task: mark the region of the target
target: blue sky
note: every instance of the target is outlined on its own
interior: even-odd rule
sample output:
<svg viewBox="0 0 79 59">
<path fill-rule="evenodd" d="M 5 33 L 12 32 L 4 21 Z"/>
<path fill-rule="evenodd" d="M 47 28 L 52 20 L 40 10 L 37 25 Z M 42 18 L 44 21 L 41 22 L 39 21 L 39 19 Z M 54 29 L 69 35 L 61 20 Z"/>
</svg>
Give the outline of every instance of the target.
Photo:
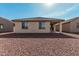
<svg viewBox="0 0 79 59">
<path fill-rule="evenodd" d="M 19 18 L 23 18 L 36 17 L 46 17 L 57 18 L 64 19 L 68 19 L 72 18 L 77 17 L 79 16 L 79 4 L 75 3 L 71 4 L 73 3 L 59 3 L 48 5 L 44 3 L 45 4 L 37 3 L 3 3 L 1 4 L 0 2 L 0 17 L 2 17 L 10 19 L 10 20 Z"/>
</svg>

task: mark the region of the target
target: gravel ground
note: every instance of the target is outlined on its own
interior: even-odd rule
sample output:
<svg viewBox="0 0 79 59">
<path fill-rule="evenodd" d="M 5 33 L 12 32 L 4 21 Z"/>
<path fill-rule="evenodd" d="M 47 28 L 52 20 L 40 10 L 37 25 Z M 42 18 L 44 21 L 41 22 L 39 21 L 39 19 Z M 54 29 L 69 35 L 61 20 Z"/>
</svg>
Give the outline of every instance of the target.
<svg viewBox="0 0 79 59">
<path fill-rule="evenodd" d="M 0 38 L 0 55 L 4 56 L 8 55 L 6 56 L 79 56 L 79 39 L 71 38 Z"/>
<path fill-rule="evenodd" d="M 64 35 L 59 33 L 29 33 L 25 34 L 27 33 L 23 34 L 19 34 L 13 33 L 12 34 L 0 35 L 0 55 L 3 56 L 66 56 L 70 55 L 68 56 L 72 55 L 70 56 L 75 55 L 79 55 L 79 40 L 75 38 L 73 38 L 69 36 Z"/>
</svg>

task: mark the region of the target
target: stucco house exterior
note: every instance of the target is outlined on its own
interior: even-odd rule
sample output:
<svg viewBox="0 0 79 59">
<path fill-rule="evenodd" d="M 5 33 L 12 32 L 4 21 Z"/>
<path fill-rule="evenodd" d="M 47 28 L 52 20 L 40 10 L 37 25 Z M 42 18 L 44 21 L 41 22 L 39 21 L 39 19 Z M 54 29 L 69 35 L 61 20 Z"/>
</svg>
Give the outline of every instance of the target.
<svg viewBox="0 0 79 59">
<path fill-rule="evenodd" d="M 29 18 L 15 19 L 11 21 L 13 21 L 15 25 L 14 28 L 14 32 L 17 33 L 49 33 L 53 31 L 54 31 L 54 26 L 53 25 L 62 21 L 65 21 L 61 19 L 49 18 L 39 17 L 35 17 L 33 18 Z"/>
<path fill-rule="evenodd" d="M 0 33 L 3 32 L 12 32 L 13 30 L 13 25 L 12 21 L 9 21 L 9 20 L 2 17 L 0 17 Z"/>
<path fill-rule="evenodd" d="M 74 17 L 76 18 L 69 19 L 69 20 L 58 23 L 54 24 L 55 30 L 55 31 L 66 32 L 71 32 L 75 33 L 79 32 L 79 17 Z"/>
</svg>

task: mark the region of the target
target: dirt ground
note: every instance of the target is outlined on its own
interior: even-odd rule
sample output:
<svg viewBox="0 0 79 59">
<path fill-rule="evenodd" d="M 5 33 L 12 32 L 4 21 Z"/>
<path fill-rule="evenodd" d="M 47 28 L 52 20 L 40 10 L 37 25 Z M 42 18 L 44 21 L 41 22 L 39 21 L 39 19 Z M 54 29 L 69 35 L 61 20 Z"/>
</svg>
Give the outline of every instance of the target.
<svg viewBox="0 0 79 59">
<path fill-rule="evenodd" d="M 8 55 L 6 56 L 76 56 L 74 55 L 78 56 L 77 55 L 79 56 L 79 39 L 67 38 L 0 38 L 0 55 L 4 56 Z"/>
<path fill-rule="evenodd" d="M 57 34 L 53 33 L 51 35 L 49 34 L 44 34 L 46 35 L 42 34 L 37 34 L 39 35 L 35 34 L 36 35 L 32 34 L 13 34 L 1 35 L 0 38 L 0 55 L 3 56 L 79 56 L 79 39 L 73 38 L 72 37 L 61 34 Z M 16 35 L 18 36 L 15 36 Z"/>
</svg>

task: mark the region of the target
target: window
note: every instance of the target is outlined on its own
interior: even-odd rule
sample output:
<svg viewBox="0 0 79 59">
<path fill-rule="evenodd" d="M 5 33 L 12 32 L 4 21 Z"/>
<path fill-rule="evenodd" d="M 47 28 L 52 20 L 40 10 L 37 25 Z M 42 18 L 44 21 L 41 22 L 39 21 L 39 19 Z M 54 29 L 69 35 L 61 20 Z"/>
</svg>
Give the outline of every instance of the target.
<svg viewBox="0 0 79 59">
<path fill-rule="evenodd" d="M 22 22 L 22 29 L 28 29 L 28 22 Z"/>
<path fill-rule="evenodd" d="M 79 28 L 79 23 L 77 23 L 76 27 Z"/>
<path fill-rule="evenodd" d="M 45 29 L 45 22 L 39 22 L 39 29 Z"/>
<path fill-rule="evenodd" d="M 0 29 L 3 29 L 4 28 L 3 24 L 0 24 Z"/>
</svg>

